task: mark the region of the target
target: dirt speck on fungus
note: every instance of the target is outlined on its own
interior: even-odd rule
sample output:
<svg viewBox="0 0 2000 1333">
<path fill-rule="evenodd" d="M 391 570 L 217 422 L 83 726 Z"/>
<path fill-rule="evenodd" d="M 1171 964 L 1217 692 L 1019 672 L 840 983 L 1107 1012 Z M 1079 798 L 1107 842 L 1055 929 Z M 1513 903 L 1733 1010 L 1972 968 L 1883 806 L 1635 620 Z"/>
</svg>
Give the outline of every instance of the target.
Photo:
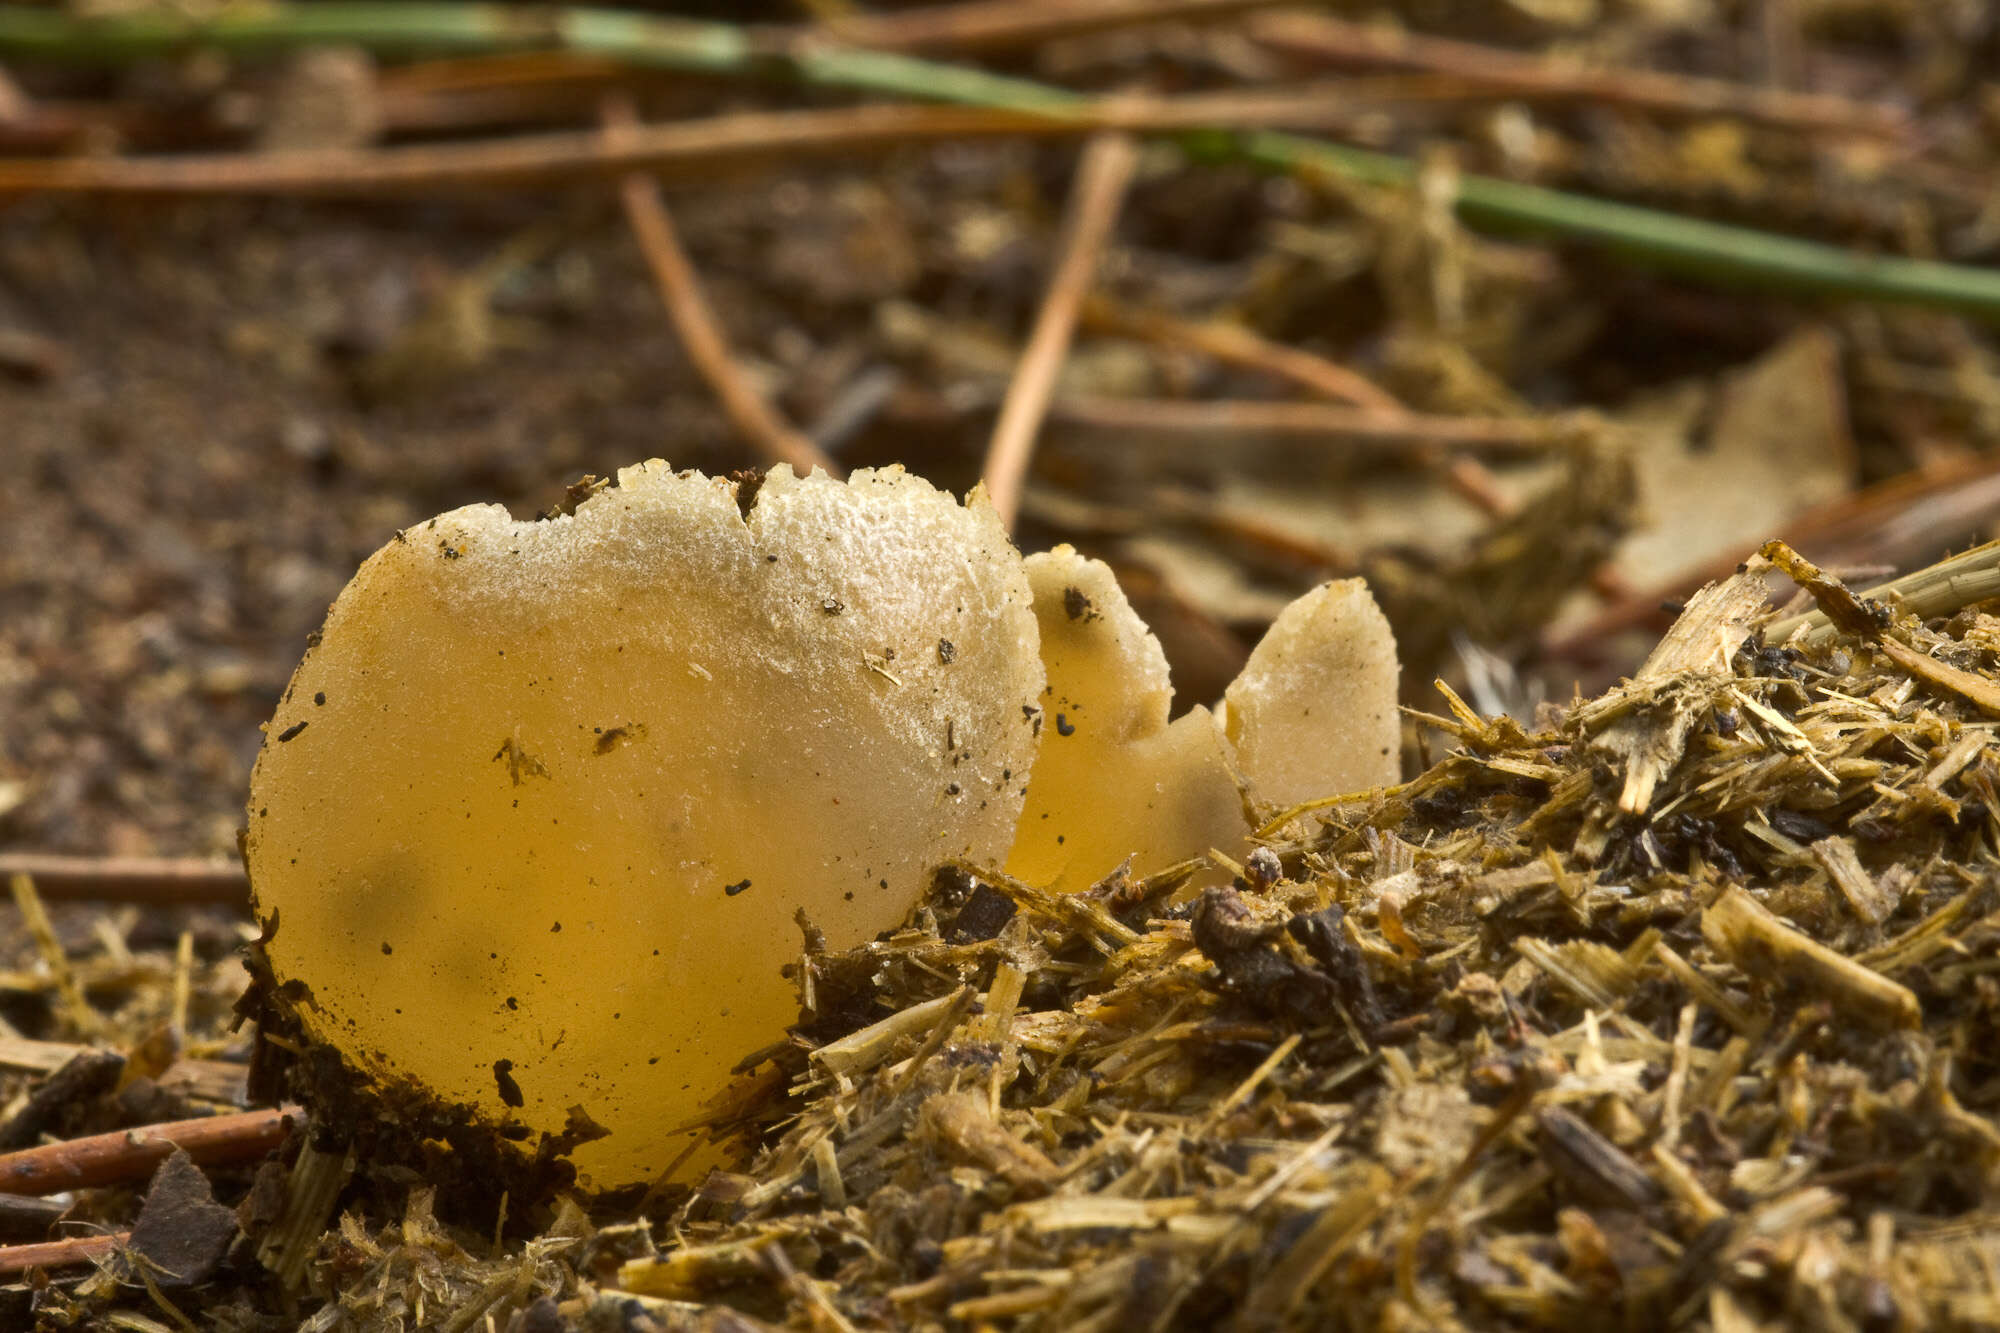
<svg viewBox="0 0 2000 1333">
<path fill-rule="evenodd" d="M 599 755 L 608 754 L 623 744 L 642 739 L 647 732 L 644 723 L 634 723 L 605 729 L 597 738 L 594 744 L 594 752 Z"/>
<path fill-rule="evenodd" d="M 518 1109 L 525 1105 L 525 1100 L 519 1085 L 512 1075 L 514 1064 L 510 1059 L 503 1058 L 493 1062 L 492 1071 L 500 1100 L 508 1107 Z"/>
</svg>

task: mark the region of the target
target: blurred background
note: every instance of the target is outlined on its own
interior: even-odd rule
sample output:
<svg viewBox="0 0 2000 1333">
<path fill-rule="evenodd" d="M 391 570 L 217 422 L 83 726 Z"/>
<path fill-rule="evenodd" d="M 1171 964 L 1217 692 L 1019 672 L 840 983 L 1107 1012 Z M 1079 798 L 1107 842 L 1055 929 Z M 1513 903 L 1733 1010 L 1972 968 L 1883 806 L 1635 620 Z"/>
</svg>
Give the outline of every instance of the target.
<svg viewBox="0 0 2000 1333">
<path fill-rule="evenodd" d="M 246 12 L 199 0 L 78 0 L 0 9 L 0 847 L 102 855 L 231 855 L 259 730 L 328 604 L 363 557 L 402 527 L 451 506 L 497 500 L 523 518 L 564 506 L 575 482 L 651 456 L 718 474 L 813 456 L 845 469 L 898 462 L 958 492 L 995 471 L 1025 550 L 1067 541 L 1111 563 L 1169 651 L 1182 704 L 1214 699 L 1278 608 L 1323 578 L 1365 573 L 1400 634 L 1408 700 L 1433 708 L 1440 676 L 1483 710 L 1521 714 L 1630 672 L 1684 595 L 1774 535 L 1864 583 L 1990 536 L 1999 500 L 2000 19 L 1972 0 L 1443 0 L 1313 6 L 1215 0 L 620 6 L 644 25 L 558 6 L 507 22 L 457 6 L 275 5 Z"/>
</svg>

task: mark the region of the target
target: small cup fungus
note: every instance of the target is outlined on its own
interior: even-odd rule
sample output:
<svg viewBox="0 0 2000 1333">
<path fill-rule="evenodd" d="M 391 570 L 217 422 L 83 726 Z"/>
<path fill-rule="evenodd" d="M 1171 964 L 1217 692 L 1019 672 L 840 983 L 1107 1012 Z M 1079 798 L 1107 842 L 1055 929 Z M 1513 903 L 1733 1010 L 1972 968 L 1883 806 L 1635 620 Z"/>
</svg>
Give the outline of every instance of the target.
<svg viewBox="0 0 2000 1333">
<path fill-rule="evenodd" d="M 1247 809 L 1281 807 L 1320 796 L 1393 783 L 1399 770 L 1398 670 L 1393 632 L 1359 578 L 1325 584 L 1289 604 L 1256 648 L 1216 714 L 1199 705 L 1169 722 L 1172 692 L 1165 653 L 1124 596 L 1108 566 L 1064 546 L 1025 558 L 1046 672 L 1040 749 L 1006 870 L 1038 886 L 1073 892 L 1090 887 L 1130 857 L 1133 874 L 1144 875 L 1216 849 L 1237 854 L 1250 830 Z"/>
<path fill-rule="evenodd" d="M 1000 866 L 1043 886 L 1080 890 L 1133 855 L 1141 873 L 1248 837 L 1247 807 L 1395 780 L 1395 662 L 1389 630 L 1359 581 L 1325 586 L 1285 612 L 1216 717 L 1199 707 L 1170 723 L 1166 660 L 1104 566 L 1064 548 L 1023 561 L 981 498 L 963 505 L 899 469 L 799 479 L 783 466 L 745 487 L 653 463 L 630 468 L 567 516 L 517 523 L 496 505 L 461 508 L 404 532 L 369 559 L 337 600 L 269 727 L 253 780 L 245 850 L 271 974 L 307 1037 L 334 1049 L 356 1076 L 492 1122 L 555 1137 L 577 1106 L 610 1134 L 573 1152 L 585 1184 L 605 1188 L 652 1180 L 678 1156 L 744 1056 L 781 1038 L 797 1007 L 779 968 L 796 954 L 800 911 L 840 949 L 897 925 L 946 859 Z"/>
<path fill-rule="evenodd" d="M 1064 891 L 1081 891 L 1132 856 L 1134 873 L 1142 875 L 1216 849 L 1233 850 L 1247 832 L 1241 780 L 1210 710 L 1200 706 L 1169 722 L 1172 687 L 1165 652 L 1126 599 L 1108 566 L 1063 546 L 1025 559 L 1048 683 L 1043 688 L 1040 746 L 1007 870 L 1021 880 Z"/>
</svg>

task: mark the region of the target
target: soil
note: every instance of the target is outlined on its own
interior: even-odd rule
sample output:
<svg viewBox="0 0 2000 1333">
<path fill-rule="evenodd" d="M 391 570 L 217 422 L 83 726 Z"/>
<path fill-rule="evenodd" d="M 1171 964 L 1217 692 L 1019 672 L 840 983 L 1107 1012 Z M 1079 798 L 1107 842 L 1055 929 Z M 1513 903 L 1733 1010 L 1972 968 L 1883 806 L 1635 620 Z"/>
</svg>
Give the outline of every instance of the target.
<svg viewBox="0 0 2000 1333">
<path fill-rule="evenodd" d="M 324 610 L 362 558 L 406 524 L 461 504 L 499 502 L 524 518 L 559 504 L 570 481 L 652 456 L 715 473 L 751 464 L 682 357 L 627 232 L 600 196 L 563 199 L 384 206 L 200 203 L 111 208 L 27 202 L 0 216 L 0 330 L 33 348 L 0 383 L 5 463 L 0 489 L 0 844 L 93 854 L 233 854 L 246 783 L 266 719 Z M 453 322 L 455 284 L 551 213 L 566 217 L 552 255 L 501 280 L 490 303 Z M 704 275 L 720 294 L 745 281 L 724 259 Z M 940 460 L 945 478 L 967 485 L 968 455 Z"/>
</svg>

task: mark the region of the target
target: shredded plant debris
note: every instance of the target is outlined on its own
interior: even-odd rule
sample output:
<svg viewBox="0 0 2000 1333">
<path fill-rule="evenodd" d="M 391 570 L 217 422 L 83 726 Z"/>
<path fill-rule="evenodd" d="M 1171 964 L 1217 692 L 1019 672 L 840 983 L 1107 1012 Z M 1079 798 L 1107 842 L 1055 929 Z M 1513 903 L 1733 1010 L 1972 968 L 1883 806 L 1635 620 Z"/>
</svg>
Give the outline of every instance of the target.
<svg viewBox="0 0 2000 1333">
<path fill-rule="evenodd" d="M 796 974 L 805 1008 L 779 1063 L 792 1080 L 757 1112 L 767 1144 L 745 1173 L 714 1172 L 692 1193 L 518 1200 L 481 1219 L 459 1214 L 413 1171 L 344 1151 L 340 1123 L 322 1122 L 262 1167 L 236 1217 L 247 1235 L 209 1285 L 134 1284 L 149 1218 L 215 1215 L 180 1156 L 161 1169 L 131 1242 L 108 1251 L 99 1277 L 8 1290 L 15 1306 L 76 1319 L 173 1306 L 230 1327 L 259 1328 L 321 1299 L 307 1329 L 990 1328 L 1979 1327 L 2000 1317 L 1988 1275 L 2000 1094 L 1995 722 L 1982 710 L 2000 620 L 1982 603 L 1920 620 L 1893 602 L 1858 596 L 1775 543 L 1769 555 L 1810 589 L 1834 632 L 1789 617 L 1791 643 L 1770 640 L 1772 563 L 1760 558 L 1693 598 L 1643 669 L 1606 695 L 1543 708 L 1532 727 L 1463 705 L 1419 720 L 1452 738 L 1452 751 L 1410 782 L 1276 812 L 1230 885 L 1186 892 L 1187 868 L 1062 896 L 969 865 L 948 870 L 908 925 L 856 950 L 828 953 L 808 922 Z M 80 957 L 46 992 L 104 981 L 98 962 Z M 112 1189 L 96 1215 L 131 1207 Z"/>
<path fill-rule="evenodd" d="M 1415 781 L 1278 819 L 1236 883 L 1173 907 L 1121 908 L 1131 886 L 1107 883 L 1080 912 L 999 881 L 1019 910 L 988 939 L 966 940 L 939 918 L 810 971 L 872 977 L 891 1040 L 844 1039 L 807 1057 L 803 1109 L 750 1175 L 708 1188 L 674 1218 L 687 1250 L 626 1264 L 618 1283 L 655 1297 L 714 1303 L 781 1253 L 820 1281 L 791 1291 L 785 1313 L 801 1329 L 829 1302 L 854 1326 L 916 1327 L 944 1321 L 1040 1328 L 1628 1326 L 1966 1326 L 1994 1319 L 1981 1222 L 1996 1164 L 1993 943 L 2000 937 L 1993 726 L 1970 700 L 1904 668 L 1901 652 L 1991 681 L 1976 608 L 1929 627 L 1881 608 L 1880 640 L 1791 647 L 1762 640 L 1767 566 L 1761 563 L 1695 599 L 1646 667 L 1619 690 L 1546 713 L 1534 730 L 1465 712 L 1436 720 L 1461 746 Z M 909 1007 L 956 994 L 980 1001 L 912 1026 Z"/>
</svg>

